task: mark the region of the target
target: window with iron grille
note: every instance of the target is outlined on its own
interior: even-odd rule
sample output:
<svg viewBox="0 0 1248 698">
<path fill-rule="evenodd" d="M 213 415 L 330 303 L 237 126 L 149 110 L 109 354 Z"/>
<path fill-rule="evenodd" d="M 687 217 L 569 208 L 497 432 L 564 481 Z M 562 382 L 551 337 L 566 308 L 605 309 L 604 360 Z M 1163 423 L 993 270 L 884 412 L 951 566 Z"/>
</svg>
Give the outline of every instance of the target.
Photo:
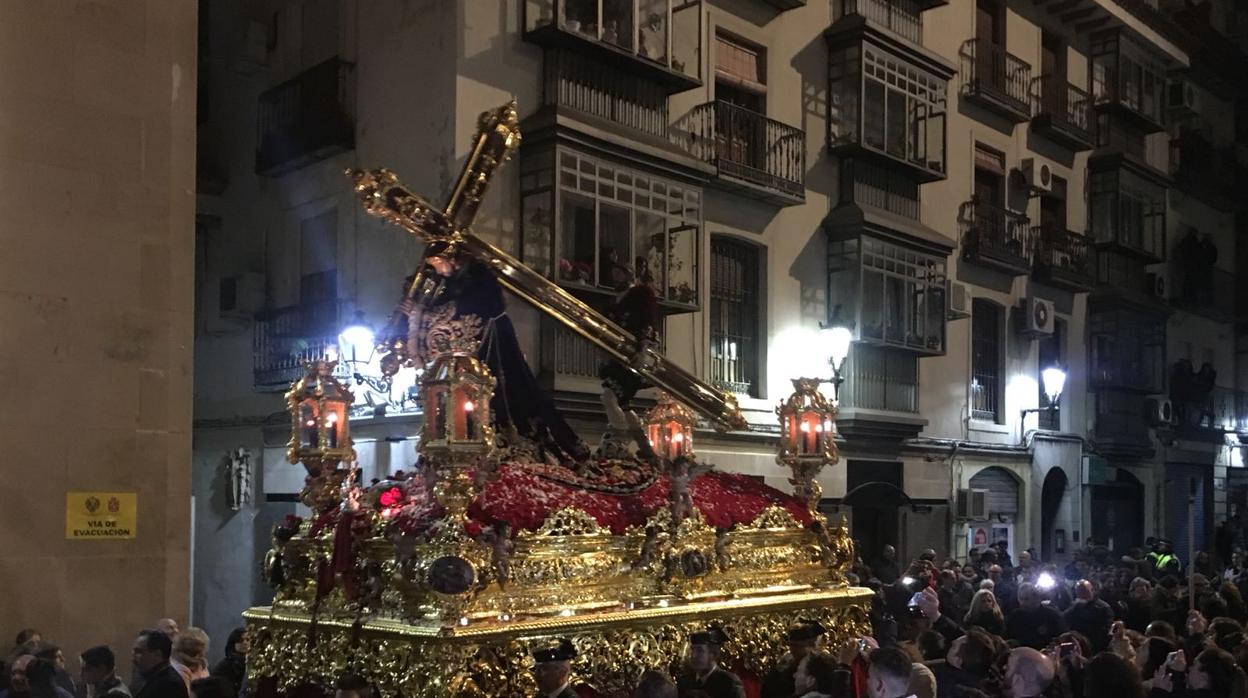
<svg viewBox="0 0 1248 698">
<path fill-rule="evenodd" d="M 757 246 L 717 234 L 711 241 L 710 307 L 710 377 L 715 384 L 731 392 L 760 397 L 759 384 L 759 271 L 760 255 Z"/>
<path fill-rule="evenodd" d="M 1057 367 L 1068 370 L 1064 362 L 1065 356 L 1066 322 L 1060 319 L 1056 319 L 1053 333 L 1040 339 L 1038 343 L 1037 381 L 1039 386 L 1039 407 L 1043 409 L 1039 414 L 1039 425 L 1041 429 L 1058 431 L 1061 427 L 1060 410 L 1060 395 L 1059 405 L 1049 409 L 1051 405 L 1044 388 L 1043 377 L 1043 371 L 1048 368 Z"/>
<path fill-rule="evenodd" d="M 1001 348 L 1002 308 L 996 304 L 984 299 L 974 299 L 972 311 L 972 418 L 1000 423 L 1001 409 Z"/>
</svg>

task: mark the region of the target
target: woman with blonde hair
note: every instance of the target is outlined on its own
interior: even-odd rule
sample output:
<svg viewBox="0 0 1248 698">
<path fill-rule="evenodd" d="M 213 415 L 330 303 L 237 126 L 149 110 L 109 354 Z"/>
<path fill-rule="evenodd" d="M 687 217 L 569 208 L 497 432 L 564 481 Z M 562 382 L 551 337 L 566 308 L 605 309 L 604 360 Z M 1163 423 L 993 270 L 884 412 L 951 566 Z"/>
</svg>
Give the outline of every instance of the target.
<svg viewBox="0 0 1248 698">
<path fill-rule="evenodd" d="M 180 633 L 173 639 L 170 663 L 183 679 L 186 684 L 189 696 L 191 683 L 198 679 L 207 678 L 209 674 L 207 656 L 208 652 L 209 638 L 205 631 L 197 627 L 189 627 Z"/>
<path fill-rule="evenodd" d="M 972 598 L 969 609 L 964 619 L 964 627 L 978 626 L 995 635 L 1001 636 L 1005 635 L 1005 623 L 1003 614 L 992 591 L 988 589 L 979 589 Z"/>
</svg>

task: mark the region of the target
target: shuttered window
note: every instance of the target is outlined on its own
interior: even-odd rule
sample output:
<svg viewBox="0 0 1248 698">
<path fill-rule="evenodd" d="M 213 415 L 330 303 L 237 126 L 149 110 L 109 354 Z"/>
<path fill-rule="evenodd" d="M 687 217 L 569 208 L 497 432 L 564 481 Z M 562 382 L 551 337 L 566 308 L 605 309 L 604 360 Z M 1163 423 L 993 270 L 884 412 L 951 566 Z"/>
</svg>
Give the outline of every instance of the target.
<svg viewBox="0 0 1248 698">
<path fill-rule="evenodd" d="M 717 37 L 716 54 L 716 76 L 719 80 L 755 91 L 762 92 L 766 89 L 766 77 L 765 54 L 763 50 L 726 36 L 721 35 Z"/>
<path fill-rule="evenodd" d="M 1019 512 L 1019 489 L 1018 482 L 1009 472 L 1002 468 L 993 466 L 981 471 L 970 479 L 970 488 L 988 490 L 988 509 L 991 517 L 1000 515 L 1012 520 Z"/>
</svg>

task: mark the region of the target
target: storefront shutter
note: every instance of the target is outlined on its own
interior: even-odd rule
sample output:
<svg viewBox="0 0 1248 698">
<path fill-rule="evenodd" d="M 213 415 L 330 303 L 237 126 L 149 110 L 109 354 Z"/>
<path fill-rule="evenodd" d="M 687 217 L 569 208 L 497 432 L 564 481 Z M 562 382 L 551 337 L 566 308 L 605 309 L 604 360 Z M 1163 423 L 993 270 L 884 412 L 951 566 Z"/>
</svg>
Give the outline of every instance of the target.
<svg viewBox="0 0 1248 698">
<path fill-rule="evenodd" d="M 1017 480 L 1007 471 L 998 467 L 990 467 L 978 473 L 970 479 L 970 485 L 972 489 L 988 489 L 988 507 L 991 517 L 1002 516 L 1013 522 L 1019 511 L 1019 488 Z"/>
</svg>

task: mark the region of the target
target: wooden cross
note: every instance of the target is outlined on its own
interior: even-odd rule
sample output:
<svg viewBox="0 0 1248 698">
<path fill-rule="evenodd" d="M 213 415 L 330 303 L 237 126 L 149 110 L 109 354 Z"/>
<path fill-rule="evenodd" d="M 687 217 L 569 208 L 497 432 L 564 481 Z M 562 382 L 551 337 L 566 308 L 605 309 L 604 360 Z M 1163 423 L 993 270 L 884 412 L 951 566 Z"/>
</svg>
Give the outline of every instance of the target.
<svg viewBox="0 0 1248 698">
<path fill-rule="evenodd" d="M 700 414 L 721 429 L 749 429 L 732 395 L 712 386 L 637 341 L 633 335 L 517 259 L 471 233 L 470 228 L 490 180 L 521 143 L 516 105 L 513 101 L 495 110 L 481 114 L 478 133 L 460 176 L 446 206 L 441 210 L 405 188 L 391 171 L 381 169 L 368 171 L 352 169 L 347 171 L 366 211 L 401 227 L 426 242 L 441 241 L 455 243 L 460 251 L 489 268 L 509 291 L 561 323 Z M 415 295 L 422 281 L 418 272 L 407 290 L 407 299 Z"/>
</svg>

